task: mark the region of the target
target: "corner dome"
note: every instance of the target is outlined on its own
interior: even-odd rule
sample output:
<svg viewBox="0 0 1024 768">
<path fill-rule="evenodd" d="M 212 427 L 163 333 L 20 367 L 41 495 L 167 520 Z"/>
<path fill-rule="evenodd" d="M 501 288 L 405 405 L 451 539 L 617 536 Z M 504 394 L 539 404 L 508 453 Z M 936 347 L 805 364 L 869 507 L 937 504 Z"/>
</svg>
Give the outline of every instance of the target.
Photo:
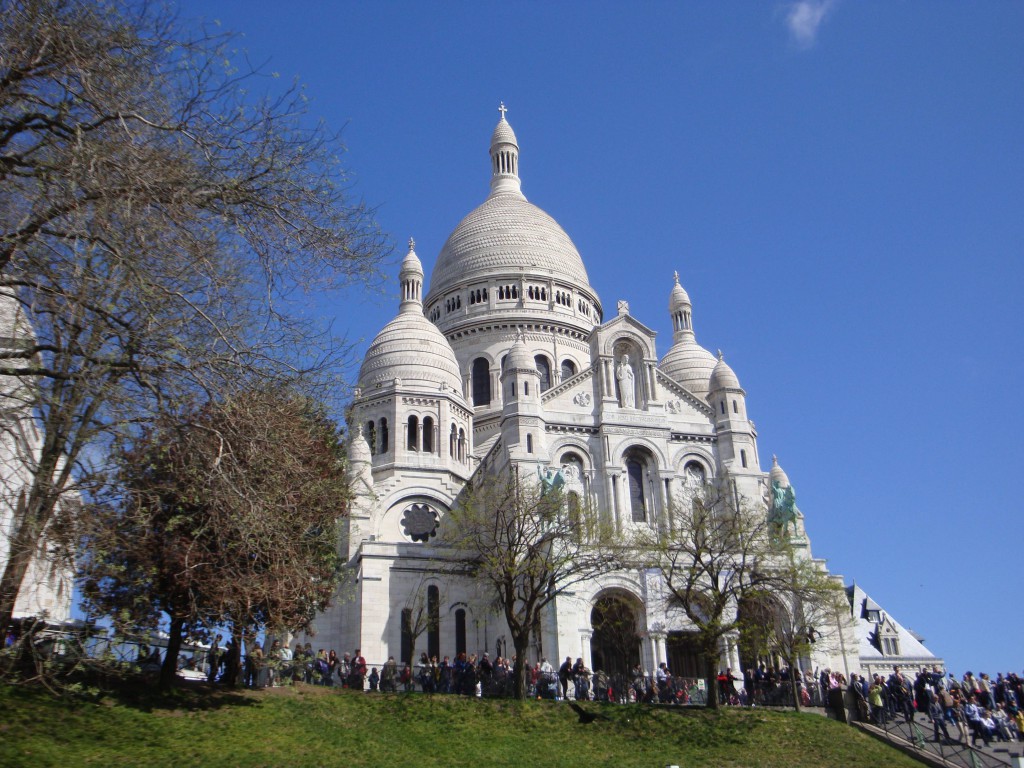
<svg viewBox="0 0 1024 768">
<path fill-rule="evenodd" d="M 714 355 L 691 338 L 675 343 L 666 354 L 659 365 L 660 370 L 694 394 L 705 399 L 710 391 L 710 379 L 717 362 Z"/>
<path fill-rule="evenodd" d="M 736 375 L 729 365 L 725 361 L 720 349 L 717 362 L 712 372 L 710 382 L 710 388 L 711 392 L 723 389 L 741 389 L 740 384 Z"/>
<path fill-rule="evenodd" d="M 774 483 L 777 482 L 781 488 L 786 488 L 791 486 L 789 479 L 785 472 L 778 463 L 777 456 L 772 456 L 773 465 L 769 473 L 770 482 Z"/>
<path fill-rule="evenodd" d="M 462 389 L 461 376 L 454 352 L 444 335 L 420 313 L 401 313 L 380 331 L 368 349 L 359 371 L 358 384 L 363 390 L 369 390 L 400 379 L 404 385 L 419 385 L 435 390 L 444 387 L 461 396 Z"/>
<path fill-rule="evenodd" d="M 371 390 L 399 379 L 405 387 L 421 387 L 429 391 L 450 390 L 458 397 L 462 397 L 461 375 L 456 357 L 447 339 L 423 314 L 420 295 L 423 271 L 414 249 L 416 243 L 410 238 L 408 253 L 402 263 L 400 277 L 402 293 L 399 314 L 379 332 L 367 350 L 359 371 L 358 386 L 365 390 Z"/>
<path fill-rule="evenodd" d="M 525 344 L 525 340 L 521 333 L 520 333 L 510 350 L 505 361 L 504 370 L 507 372 L 522 371 L 537 372 L 536 364 Z"/>
</svg>

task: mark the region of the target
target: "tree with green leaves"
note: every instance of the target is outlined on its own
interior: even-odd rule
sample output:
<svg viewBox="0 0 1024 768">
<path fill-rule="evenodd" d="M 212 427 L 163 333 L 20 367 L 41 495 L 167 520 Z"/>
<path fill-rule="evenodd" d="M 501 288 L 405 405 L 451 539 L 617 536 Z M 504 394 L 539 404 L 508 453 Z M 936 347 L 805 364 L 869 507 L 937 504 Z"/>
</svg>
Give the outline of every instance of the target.
<svg viewBox="0 0 1024 768">
<path fill-rule="evenodd" d="M 7 0 L 0 2 L 0 234 L 0 315 L 18 316 L 18 340 L 0 349 L 0 394 L 4 395 L 5 436 L 31 435 L 28 479 L 7 473 L 0 493 L 11 509 L 6 562 L 0 564 L 0 628 L 8 625 L 27 570 L 53 528 L 63 500 L 94 492 L 112 468 L 105 457 L 123 455 L 118 445 L 138 440 L 143 425 L 194 400 L 223 395 L 255 381 L 276 383 L 325 381 L 345 350 L 321 323 L 309 318 L 307 293 L 366 281 L 387 249 L 367 207 L 353 197 L 339 158 L 343 149 L 339 137 L 308 117 L 305 93 L 249 66 L 232 36 L 183 23 L 162 4 L 126 0 Z"/>
<path fill-rule="evenodd" d="M 349 494 L 337 428 L 316 402 L 286 390 L 254 390 L 183 413 L 178 420 L 151 427 L 119 459 L 119 474 L 107 500 L 87 510 L 82 565 L 83 594 L 91 611 L 110 617 L 119 629 L 129 634 L 150 631 L 167 619 L 170 639 L 161 672 L 161 686 L 171 687 L 181 642 L 189 634 L 201 636 L 229 624 L 236 641 L 264 629 L 287 633 L 307 629 L 318 611 L 325 609 L 338 583 L 342 564 L 337 548 L 339 518 L 344 514 Z"/>
</svg>

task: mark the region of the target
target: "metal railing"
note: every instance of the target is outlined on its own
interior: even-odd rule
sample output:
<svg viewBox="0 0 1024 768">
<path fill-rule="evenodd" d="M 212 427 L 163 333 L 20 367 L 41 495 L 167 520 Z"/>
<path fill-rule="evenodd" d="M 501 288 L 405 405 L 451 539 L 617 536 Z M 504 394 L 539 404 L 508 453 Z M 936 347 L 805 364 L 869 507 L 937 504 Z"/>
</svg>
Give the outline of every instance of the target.
<svg viewBox="0 0 1024 768">
<path fill-rule="evenodd" d="M 988 751 L 978 749 L 974 746 L 955 739 L 946 739 L 944 734 L 937 742 L 934 737 L 934 729 L 931 721 L 916 718 L 908 720 L 901 716 L 887 718 L 883 723 L 859 724 L 884 733 L 891 741 L 899 741 L 950 765 L 966 768 L 1006 768 L 1012 765 L 1008 753 L 1005 759 Z M 954 725 L 947 723 L 947 727 L 951 733 L 957 730 Z"/>
</svg>

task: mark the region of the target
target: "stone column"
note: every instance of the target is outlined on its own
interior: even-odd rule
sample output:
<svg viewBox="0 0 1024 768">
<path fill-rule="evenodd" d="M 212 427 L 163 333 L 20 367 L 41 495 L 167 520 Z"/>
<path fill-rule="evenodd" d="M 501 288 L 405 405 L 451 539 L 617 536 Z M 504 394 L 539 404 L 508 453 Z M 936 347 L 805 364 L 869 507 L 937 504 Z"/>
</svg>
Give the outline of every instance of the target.
<svg viewBox="0 0 1024 768">
<path fill-rule="evenodd" d="M 583 630 L 581 633 L 581 651 L 580 655 L 583 659 L 584 663 L 589 670 L 593 671 L 592 663 L 591 650 L 592 631 L 588 630 Z"/>
</svg>

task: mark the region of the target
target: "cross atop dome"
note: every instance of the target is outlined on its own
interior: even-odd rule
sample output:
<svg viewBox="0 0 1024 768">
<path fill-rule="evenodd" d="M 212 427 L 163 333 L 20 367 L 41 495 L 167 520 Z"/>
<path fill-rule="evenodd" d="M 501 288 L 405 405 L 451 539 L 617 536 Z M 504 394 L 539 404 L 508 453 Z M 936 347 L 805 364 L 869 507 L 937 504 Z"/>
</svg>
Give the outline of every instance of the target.
<svg viewBox="0 0 1024 768">
<path fill-rule="evenodd" d="M 414 238 L 410 237 L 408 242 L 409 252 L 413 252 L 415 247 L 415 243 Z"/>
<path fill-rule="evenodd" d="M 505 121 L 505 114 L 508 110 L 504 104 L 502 100 L 499 104 L 499 111 L 501 116 L 501 120 Z"/>
</svg>

